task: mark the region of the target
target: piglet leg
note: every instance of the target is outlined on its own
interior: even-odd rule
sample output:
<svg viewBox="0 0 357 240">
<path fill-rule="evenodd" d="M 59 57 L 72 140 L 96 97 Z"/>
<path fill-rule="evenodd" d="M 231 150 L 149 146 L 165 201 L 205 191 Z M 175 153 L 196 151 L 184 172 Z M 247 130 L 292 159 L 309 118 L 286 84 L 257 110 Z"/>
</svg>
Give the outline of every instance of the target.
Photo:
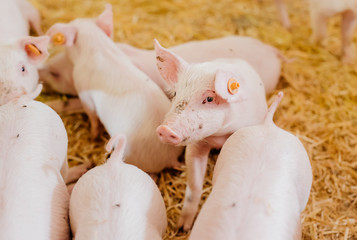
<svg viewBox="0 0 357 240">
<path fill-rule="evenodd" d="M 183 227 L 184 231 L 188 231 L 192 226 L 195 217 L 197 212 L 201 196 L 203 186 L 203 182 L 206 170 L 208 157 L 211 147 L 209 144 L 201 142 L 190 145 L 188 145 L 186 149 L 186 154 L 185 156 L 187 168 L 187 176 L 188 184 L 185 195 L 184 203 L 180 218 L 178 224 L 178 228 Z"/>
<path fill-rule="evenodd" d="M 99 135 L 100 134 L 100 130 L 101 124 L 100 126 L 100 121 L 97 115 L 94 103 L 90 95 L 85 93 L 83 93 L 79 95 L 81 102 L 85 112 L 86 112 L 90 121 L 91 127 L 91 135 L 92 139 L 96 139 Z"/>
<path fill-rule="evenodd" d="M 314 44 L 320 44 L 324 37 L 325 38 L 327 34 L 327 25 L 328 17 L 326 16 L 322 13 L 315 11 L 312 8 L 310 11 L 311 22 L 312 30 L 313 30 L 312 35 L 310 41 Z"/>
<path fill-rule="evenodd" d="M 355 47 L 353 43 L 353 34 L 356 27 L 356 17 L 355 13 L 349 10 L 349 11 L 344 12 L 342 16 L 342 60 L 344 63 L 348 63 L 352 61 L 354 59 L 355 55 Z"/>
<path fill-rule="evenodd" d="M 289 18 L 287 10 L 286 5 L 284 1 L 285 0 L 275 0 L 276 5 L 279 13 L 282 24 L 286 29 L 290 29 L 291 28 L 291 24 Z"/>
</svg>

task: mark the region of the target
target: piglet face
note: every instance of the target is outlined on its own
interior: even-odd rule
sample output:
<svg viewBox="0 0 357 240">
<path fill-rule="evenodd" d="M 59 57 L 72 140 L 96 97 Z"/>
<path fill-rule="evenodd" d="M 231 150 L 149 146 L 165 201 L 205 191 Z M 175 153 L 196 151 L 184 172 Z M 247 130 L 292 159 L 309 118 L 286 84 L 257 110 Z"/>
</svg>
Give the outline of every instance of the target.
<svg viewBox="0 0 357 240">
<path fill-rule="evenodd" d="M 54 57 L 49 60 L 44 66 L 39 69 L 40 81 L 44 82 L 47 91 L 50 90 L 64 94 L 77 95 L 77 93 L 74 87 L 73 79 L 72 75 L 73 71 L 73 65 L 68 58 L 64 52 L 58 54 Z"/>
<path fill-rule="evenodd" d="M 227 120 L 230 116 L 232 105 L 245 99 L 245 90 L 246 82 L 244 74 L 239 71 L 234 71 L 234 69 L 244 69 L 244 67 L 235 65 L 220 65 L 215 62 L 209 62 L 193 64 L 189 64 L 181 58 L 163 47 L 156 41 L 155 49 L 157 54 L 157 63 L 158 69 L 161 75 L 171 87 L 172 91 L 172 106 L 165 119 L 164 123 L 156 129 L 159 137 L 162 142 L 175 145 L 185 145 L 199 141 L 212 135 L 226 134 L 227 124 Z"/>
<path fill-rule="evenodd" d="M 26 37 L 16 42 L 16 43 L 0 46 L 0 105 L 4 104 L 12 99 L 34 91 L 38 83 L 38 78 L 37 66 L 45 60 L 48 56 L 47 47 L 49 41 L 49 37 Z"/>
<path fill-rule="evenodd" d="M 206 64 L 197 64 L 189 67 L 182 73 L 172 90 L 172 106 L 165 119 L 164 124 L 157 128 L 157 132 L 161 141 L 165 143 L 176 145 L 186 145 L 203 139 L 214 134 L 224 125 L 225 113 L 229 107 L 229 103 L 216 92 L 214 84 L 216 72 L 207 70 Z"/>
</svg>

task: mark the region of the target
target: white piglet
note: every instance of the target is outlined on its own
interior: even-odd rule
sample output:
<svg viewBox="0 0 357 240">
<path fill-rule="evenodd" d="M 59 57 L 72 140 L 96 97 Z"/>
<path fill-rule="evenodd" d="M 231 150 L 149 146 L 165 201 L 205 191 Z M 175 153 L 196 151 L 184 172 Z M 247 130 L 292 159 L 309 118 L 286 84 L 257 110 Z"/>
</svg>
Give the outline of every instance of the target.
<svg viewBox="0 0 357 240">
<path fill-rule="evenodd" d="M 105 11 L 97 19 L 77 19 L 67 24 L 56 24 L 49 29 L 47 33 L 54 43 L 66 45 L 67 54 L 73 64 L 73 75 L 74 85 L 85 111 L 89 117 L 91 124 L 91 132 L 93 137 L 99 136 L 99 122 L 101 122 L 111 137 L 120 133 L 126 135 L 128 139 L 128 145 L 125 151 L 126 162 L 137 166 L 146 172 L 155 173 L 166 167 L 181 166 L 177 159 L 183 149 L 162 144 L 156 136 L 155 130 L 163 119 L 170 106 L 170 102 L 161 89 L 146 75 L 131 63 L 129 58 L 121 51 L 117 47 L 111 38 L 113 26 L 112 6 L 108 4 Z"/>
<path fill-rule="evenodd" d="M 342 33 L 341 55 L 344 63 L 348 63 L 355 59 L 355 47 L 353 41 L 353 36 L 356 28 L 357 22 L 357 0 L 331 0 L 327 1 L 319 0 L 309 0 L 310 6 L 311 23 L 313 32 L 310 40 L 314 43 L 319 43 L 326 37 L 327 33 L 327 25 L 328 19 L 338 14 L 342 14 L 341 35 Z"/>
<path fill-rule="evenodd" d="M 0 0 L 0 14 L 1 18 L 0 23 L 0 33 L 1 31 L 0 40 L 1 43 L 20 38 L 28 35 L 30 26 L 40 35 L 42 34 L 40 23 L 40 15 L 37 9 L 32 6 L 27 0 Z"/>
<path fill-rule="evenodd" d="M 183 226 L 185 231 L 191 227 L 198 208 L 205 174 L 208 156 L 211 148 L 221 148 L 227 138 L 240 128 L 262 123 L 267 110 L 264 85 L 258 74 L 246 61 L 239 59 L 223 59 L 207 62 L 190 64 L 172 52 L 160 46 L 157 41 L 155 48 L 157 52 L 157 61 L 159 70 L 164 79 L 171 85 L 173 94 L 172 105 L 162 125 L 157 128 L 157 132 L 161 141 L 176 146 L 187 145 L 185 156 L 188 184 L 186 192 L 184 205 L 179 222 L 179 226 Z"/>
<path fill-rule="evenodd" d="M 36 94 L 15 99 L 0 107 L 0 227 L 0 239 L 13 240 L 25 239 L 32 240 L 64 240 L 69 239 L 68 209 L 69 205 L 69 196 L 63 179 L 67 173 L 67 133 L 59 116 L 45 104 L 31 100 L 39 94 L 42 88 L 37 88 Z"/>
<path fill-rule="evenodd" d="M 263 124 L 239 129 L 225 143 L 220 153 L 214 170 L 212 191 L 202 208 L 194 225 L 189 240 L 210 240 L 233 239 L 255 240 L 259 239 L 276 240 L 301 239 L 301 226 L 300 213 L 304 210 L 309 197 L 312 180 L 312 172 L 310 162 L 305 149 L 297 137 L 276 126 L 272 119 L 275 111 L 283 95 L 281 91 L 277 98 L 268 111 Z"/>
<path fill-rule="evenodd" d="M 0 63 L 0 105 L 4 104 L 13 98 L 34 91 L 38 83 L 39 78 L 37 70 L 38 65 L 48 58 L 47 46 L 49 41 L 48 37 L 28 37 L 30 25 L 35 29 L 38 34 L 42 34 L 40 23 L 40 16 L 38 11 L 26 0 L 1 0 L 0 3 Z"/>
<path fill-rule="evenodd" d="M 221 38 L 197 41 L 192 41 L 168 48 L 170 50 L 184 58 L 187 61 L 191 63 L 197 62 L 210 61 L 219 58 L 240 58 L 247 61 L 257 72 L 263 80 L 265 87 L 267 93 L 272 92 L 276 87 L 280 76 L 281 66 L 281 59 L 284 59 L 283 55 L 275 48 L 256 39 L 250 37 L 240 36 L 229 36 Z M 72 75 L 73 69 L 73 65 L 67 57 L 64 51 L 49 60 L 40 70 L 40 79 L 46 83 L 48 88 L 61 93 L 77 95 L 74 85 Z M 136 48 L 124 43 L 116 43 L 117 47 L 127 55 L 132 63 L 150 77 L 160 88 L 166 92 L 170 89 L 169 85 L 161 76 L 157 68 L 155 59 L 156 55 L 154 50 L 147 50 Z"/>
<path fill-rule="evenodd" d="M 29 93 L 35 90 L 35 89 L 38 84 L 39 77 L 37 67 L 47 59 L 48 55 L 47 49 L 49 41 L 49 37 L 45 36 L 40 37 L 24 37 L 12 42 L 0 44 L 0 105 L 4 104 L 13 98 Z"/>
<path fill-rule="evenodd" d="M 165 206 L 162 196 L 154 181 L 146 173 L 134 166 L 123 162 L 123 155 L 126 143 L 125 136 L 119 135 L 110 139 L 106 147 L 107 152 L 114 150 L 105 164 L 94 168 L 81 177 L 75 186 L 72 193 L 70 203 L 70 219 L 73 235 L 76 240 L 97 240 L 102 239 L 113 240 L 117 239 L 136 240 L 156 240 L 161 239 L 166 230 L 167 220 Z"/>
</svg>

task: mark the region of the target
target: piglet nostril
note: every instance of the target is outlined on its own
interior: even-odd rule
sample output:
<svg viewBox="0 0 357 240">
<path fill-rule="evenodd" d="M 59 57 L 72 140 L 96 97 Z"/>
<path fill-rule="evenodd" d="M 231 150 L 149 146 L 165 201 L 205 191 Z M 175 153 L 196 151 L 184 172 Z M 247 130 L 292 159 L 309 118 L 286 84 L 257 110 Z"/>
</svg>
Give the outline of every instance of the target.
<svg viewBox="0 0 357 240">
<path fill-rule="evenodd" d="M 158 127 L 157 130 L 156 130 L 161 142 L 166 143 L 176 145 L 180 143 L 182 141 L 181 139 L 169 126 L 165 125 L 162 125 Z"/>
</svg>

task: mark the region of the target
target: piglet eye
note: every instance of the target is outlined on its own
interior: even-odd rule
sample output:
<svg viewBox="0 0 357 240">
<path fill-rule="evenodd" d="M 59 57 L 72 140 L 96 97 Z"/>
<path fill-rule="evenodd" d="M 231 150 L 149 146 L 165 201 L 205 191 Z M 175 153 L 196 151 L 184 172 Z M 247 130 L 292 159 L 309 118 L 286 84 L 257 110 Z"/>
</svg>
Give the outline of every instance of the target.
<svg viewBox="0 0 357 240">
<path fill-rule="evenodd" d="M 25 66 L 22 66 L 21 69 L 22 72 L 25 72 L 26 71 Z"/>
<path fill-rule="evenodd" d="M 176 92 L 174 92 L 170 94 L 169 99 L 171 100 L 176 96 Z"/>
<path fill-rule="evenodd" d="M 215 99 L 212 97 L 208 97 L 206 98 L 207 102 L 211 102 Z"/>
<path fill-rule="evenodd" d="M 212 102 L 214 99 L 214 97 L 207 97 L 207 98 L 203 100 L 202 104 L 204 104 L 208 102 Z"/>
<path fill-rule="evenodd" d="M 59 73 L 51 71 L 50 72 L 50 73 L 53 77 L 58 78 L 60 76 Z"/>
</svg>

